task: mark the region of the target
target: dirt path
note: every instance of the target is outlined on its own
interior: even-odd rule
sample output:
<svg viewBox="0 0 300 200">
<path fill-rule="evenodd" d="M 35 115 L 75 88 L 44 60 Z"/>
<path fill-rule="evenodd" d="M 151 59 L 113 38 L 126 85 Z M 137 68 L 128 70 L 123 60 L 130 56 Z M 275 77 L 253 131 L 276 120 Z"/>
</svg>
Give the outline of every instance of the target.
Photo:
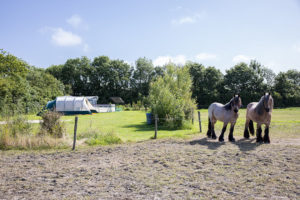
<svg viewBox="0 0 300 200">
<path fill-rule="evenodd" d="M 133 144 L 128 144 L 111 147 L 100 147 L 70 152 L 62 152 L 42 154 L 31 153 L 12 155 L 6 152 L 0 154 L 0 199 L 210 199 L 214 198 L 219 199 L 300 199 L 300 140 L 288 140 L 282 142 L 274 139 L 270 145 L 258 145 L 252 140 L 239 140 L 235 143 L 220 143 L 203 138 L 190 140 L 166 140 L 150 141 Z"/>
</svg>

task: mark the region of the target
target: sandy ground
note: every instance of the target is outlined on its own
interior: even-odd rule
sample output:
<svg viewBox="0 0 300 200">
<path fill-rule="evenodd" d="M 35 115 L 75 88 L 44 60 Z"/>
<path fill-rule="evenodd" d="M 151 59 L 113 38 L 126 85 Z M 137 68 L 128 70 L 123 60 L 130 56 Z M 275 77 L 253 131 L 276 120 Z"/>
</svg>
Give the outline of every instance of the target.
<svg viewBox="0 0 300 200">
<path fill-rule="evenodd" d="M 106 147 L 98 147 L 78 150 L 74 152 L 69 151 L 45 153 L 30 152 L 20 153 L 0 152 L 0 199 L 300 199 L 300 140 L 294 139 L 285 140 L 273 139 L 271 144 L 256 144 L 254 139 L 248 140 L 236 138 L 238 142 L 232 143 L 226 141 L 221 143 L 200 137 L 188 140 L 179 140 L 169 139 Z"/>
</svg>

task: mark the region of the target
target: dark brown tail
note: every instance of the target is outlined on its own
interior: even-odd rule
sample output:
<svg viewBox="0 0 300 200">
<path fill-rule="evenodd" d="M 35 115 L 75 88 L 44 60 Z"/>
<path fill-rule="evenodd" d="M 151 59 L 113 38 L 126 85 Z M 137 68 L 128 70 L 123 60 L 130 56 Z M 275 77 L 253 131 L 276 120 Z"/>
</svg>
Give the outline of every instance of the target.
<svg viewBox="0 0 300 200">
<path fill-rule="evenodd" d="M 254 127 L 253 122 L 251 119 L 249 122 L 249 130 L 252 136 L 253 134 L 254 136 Z"/>
<path fill-rule="evenodd" d="M 209 116 L 208 118 L 208 127 L 207 136 L 210 137 L 211 137 L 211 133 L 212 135 L 211 130 L 211 122 Z"/>
</svg>

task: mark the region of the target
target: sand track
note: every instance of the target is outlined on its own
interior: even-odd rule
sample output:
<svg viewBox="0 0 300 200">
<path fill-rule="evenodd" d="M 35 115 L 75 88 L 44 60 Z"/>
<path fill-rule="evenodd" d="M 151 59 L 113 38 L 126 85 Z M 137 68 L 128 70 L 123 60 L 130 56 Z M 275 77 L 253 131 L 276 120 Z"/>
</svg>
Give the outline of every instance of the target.
<svg viewBox="0 0 300 200">
<path fill-rule="evenodd" d="M 284 140 L 274 139 L 270 145 L 257 145 L 253 139 L 249 140 L 238 139 L 236 143 L 220 143 L 202 137 L 189 140 L 179 140 L 169 139 L 106 147 L 100 147 L 78 150 L 74 152 L 34 153 L 20 153 L 12 154 L 8 152 L 0 152 L 0 199 L 210 199 L 214 198 L 219 199 L 296 199 L 300 197 L 300 151 L 299 140 Z"/>
</svg>

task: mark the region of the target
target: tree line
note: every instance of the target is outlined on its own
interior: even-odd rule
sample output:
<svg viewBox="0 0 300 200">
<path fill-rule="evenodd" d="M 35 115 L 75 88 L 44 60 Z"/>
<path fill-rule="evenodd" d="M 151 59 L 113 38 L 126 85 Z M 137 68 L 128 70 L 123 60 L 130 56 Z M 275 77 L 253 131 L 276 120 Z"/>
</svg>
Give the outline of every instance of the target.
<svg viewBox="0 0 300 200">
<path fill-rule="evenodd" d="M 24 61 L 2 50 L 0 50 L 0 109 L 1 113 L 8 112 L 35 112 L 43 107 L 47 101 L 54 99 L 57 96 L 65 95 L 84 96 L 99 96 L 98 103 L 110 103 L 110 97 L 120 97 L 129 105 L 140 101 L 146 108 L 149 104 L 149 93 L 150 83 L 162 76 L 166 73 L 166 66 L 154 66 L 151 60 L 144 57 L 137 59 L 134 66 L 132 66 L 122 60 L 113 60 L 106 56 L 102 56 L 96 57 L 92 60 L 86 57 L 68 59 L 64 64 L 58 65 L 53 65 L 45 69 L 38 68 L 29 65 Z M 275 100 L 275 107 L 300 106 L 300 72 L 296 70 L 290 70 L 276 74 L 270 69 L 262 65 L 256 61 L 251 61 L 250 64 L 240 63 L 230 68 L 224 74 L 217 68 L 210 66 L 206 67 L 200 63 L 192 62 L 187 63 L 182 67 L 187 67 L 192 80 L 192 96 L 196 101 L 198 108 L 206 108 L 212 102 L 218 102 L 225 103 L 235 94 L 239 93 L 243 101 L 243 105 L 247 105 L 249 102 L 258 101 L 264 92 L 271 92 Z"/>
<path fill-rule="evenodd" d="M 53 99 L 57 96 L 64 95 L 65 85 L 58 80 L 50 74 L 45 72 L 45 70 L 30 66 L 24 61 L 0 49 L 0 114 L 5 116 L 8 115 L 14 115 L 20 113 L 35 113 L 39 111 L 49 100 Z"/>
<path fill-rule="evenodd" d="M 239 93 L 242 97 L 244 106 L 253 101 L 258 101 L 264 92 L 271 92 L 275 100 L 275 107 L 300 106 L 300 72 L 296 70 L 289 70 L 286 72 L 281 72 L 277 75 L 270 69 L 260 64 L 259 62 L 253 60 L 248 64 L 241 62 L 229 69 L 224 74 L 217 68 L 210 66 L 206 67 L 200 63 L 192 62 L 188 62 L 182 67 L 187 67 L 192 80 L 192 96 L 196 101 L 199 108 L 206 108 L 211 103 L 216 101 L 225 103 L 235 94 Z M 121 60 L 111 60 L 105 56 L 95 57 L 92 61 L 85 57 L 67 60 L 66 64 L 60 65 L 54 65 L 46 69 L 46 72 L 50 73 L 59 80 L 63 82 L 69 93 L 75 95 L 95 95 L 99 96 L 99 102 L 104 103 L 109 103 L 109 97 L 116 96 L 122 97 L 126 103 L 133 103 L 139 101 L 149 105 L 148 99 L 150 83 L 166 73 L 166 66 L 153 66 L 152 60 L 145 58 L 139 58 L 135 63 L 135 67 L 128 64 Z"/>
</svg>

